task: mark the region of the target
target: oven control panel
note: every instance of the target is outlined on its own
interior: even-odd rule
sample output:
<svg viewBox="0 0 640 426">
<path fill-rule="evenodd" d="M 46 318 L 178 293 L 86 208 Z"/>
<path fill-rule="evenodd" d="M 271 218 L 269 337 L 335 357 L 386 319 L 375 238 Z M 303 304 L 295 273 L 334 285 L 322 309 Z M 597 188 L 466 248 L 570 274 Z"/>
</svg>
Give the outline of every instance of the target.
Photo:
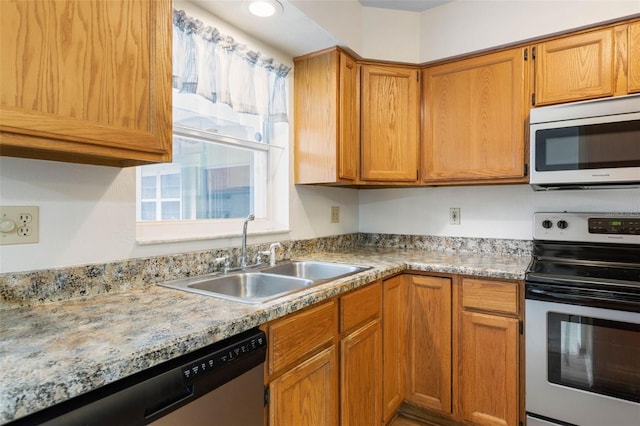
<svg viewBox="0 0 640 426">
<path fill-rule="evenodd" d="M 533 215 L 533 236 L 535 240 L 617 243 L 632 244 L 640 244 L 640 213 L 600 213 L 540 212 Z"/>
</svg>

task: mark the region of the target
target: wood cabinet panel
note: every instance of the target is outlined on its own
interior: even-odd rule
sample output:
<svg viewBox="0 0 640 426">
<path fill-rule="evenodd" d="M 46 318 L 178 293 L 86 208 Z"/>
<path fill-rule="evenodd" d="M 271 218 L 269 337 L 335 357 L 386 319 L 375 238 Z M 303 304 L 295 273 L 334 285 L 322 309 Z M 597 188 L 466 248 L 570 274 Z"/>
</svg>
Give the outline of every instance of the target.
<svg viewBox="0 0 640 426">
<path fill-rule="evenodd" d="M 301 361 L 320 348 L 335 344 L 338 328 L 338 313 L 337 300 L 331 301 L 277 321 L 268 327 L 269 352 L 268 356 L 269 374 L 273 375 Z"/>
<path fill-rule="evenodd" d="M 404 369 L 405 347 L 404 342 L 406 337 L 405 316 L 405 301 L 404 297 L 405 287 L 405 275 L 400 275 L 383 281 L 383 313 L 382 317 L 383 333 L 383 355 L 382 364 L 383 376 L 382 407 L 383 423 L 388 422 L 397 411 L 404 399 Z"/>
<path fill-rule="evenodd" d="M 44 1 L 2 2 L 0 12 L 0 49 L 3 53 L 0 69 L 0 112 L 2 116 L 0 146 L 4 155 L 96 164 L 124 166 L 171 160 L 171 1 L 132 0 L 98 1 L 42 0 Z"/>
<path fill-rule="evenodd" d="M 519 48 L 427 68 L 424 72 L 423 88 L 425 112 L 423 130 L 423 162 L 422 175 L 424 182 L 456 183 L 462 181 L 480 181 L 508 179 L 522 179 L 524 175 L 525 153 L 525 126 L 528 110 L 525 106 L 527 98 L 526 91 L 527 71 L 524 65 L 523 49 Z"/>
<path fill-rule="evenodd" d="M 339 97 L 339 128 L 340 130 L 338 144 L 339 148 L 339 161 L 338 178 L 353 181 L 358 180 L 359 166 L 360 131 L 359 114 L 359 74 L 357 65 L 355 60 L 343 53 L 340 54 Z"/>
<path fill-rule="evenodd" d="M 629 23 L 628 30 L 628 92 L 633 93 L 640 92 L 640 21 Z"/>
<path fill-rule="evenodd" d="M 452 327 L 451 304 L 452 284 L 450 279 L 446 278 L 413 275 L 408 277 L 407 302 L 410 310 L 408 328 L 408 360 L 405 397 L 412 402 L 420 406 L 448 413 L 452 412 L 451 392 L 452 388 L 451 364 L 452 354 Z"/>
<path fill-rule="evenodd" d="M 492 426 L 517 426 L 519 421 L 518 340 L 518 319 L 468 312 L 463 312 L 460 338 L 461 346 L 461 364 L 458 382 L 461 388 L 461 402 L 463 419 L 477 425 Z"/>
<path fill-rule="evenodd" d="M 365 181 L 417 182 L 419 165 L 419 135 L 420 91 L 418 70 L 414 68 L 366 64 L 361 67 L 362 84 L 361 89 L 361 178 Z"/>
<path fill-rule="evenodd" d="M 338 367 L 337 356 L 335 347 L 331 346 L 290 370 L 269 384 L 271 396 L 269 414 L 269 424 L 281 426 L 297 426 L 301 425 L 318 426 L 338 425 Z"/>
<path fill-rule="evenodd" d="M 294 181 L 299 184 L 351 182 L 358 178 L 359 166 L 359 148 L 358 91 L 359 85 L 357 64 L 353 59 L 338 49 L 331 49 L 295 59 L 294 88 Z"/>
<path fill-rule="evenodd" d="M 614 57 L 614 29 L 609 28 L 561 38 L 542 43 L 536 46 L 535 68 L 535 105 L 544 105 L 562 102 L 581 100 L 614 95 L 615 62 Z"/>
<path fill-rule="evenodd" d="M 382 362 L 382 334 L 379 320 L 375 319 L 348 336 L 341 341 L 340 364 L 341 425 L 359 425 L 366 426 L 379 424 L 381 420 Z"/>
<path fill-rule="evenodd" d="M 495 281 L 478 279 L 464 278 L 462 282 L 462 303 L 464 308 L 471 308 L 481 310 L 518 315 L 518 286 L 516 282 Z"/>
<path fill-rule="evenodd" d="M 379 318 L 382 306 L 382 298 L 381 283 L 378 282 L 356 290 L 340 298 L 340 329 L 341 333 L 348 333 L 370 321 Z"/>
</svg>

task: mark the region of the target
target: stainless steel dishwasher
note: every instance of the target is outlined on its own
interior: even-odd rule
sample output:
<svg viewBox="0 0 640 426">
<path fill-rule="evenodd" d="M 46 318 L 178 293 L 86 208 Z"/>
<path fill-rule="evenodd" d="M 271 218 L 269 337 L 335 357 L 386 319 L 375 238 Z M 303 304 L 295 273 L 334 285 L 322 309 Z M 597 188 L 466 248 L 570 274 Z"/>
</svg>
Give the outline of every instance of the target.
<svg viewBox="0 0 640 426">
<path fill-rule="evenodd" d="M 240 334 L 77 397 L 42 411 L 14 421 L 11 425 L 140 425 L 151 424 L 155 426 L 177 425 L 240 426 L 263 426 L 264 400 L 264 378 L 263 367 L 266 354 L 266 335 L 258 329 L 253 329 Z"/>
</svg>

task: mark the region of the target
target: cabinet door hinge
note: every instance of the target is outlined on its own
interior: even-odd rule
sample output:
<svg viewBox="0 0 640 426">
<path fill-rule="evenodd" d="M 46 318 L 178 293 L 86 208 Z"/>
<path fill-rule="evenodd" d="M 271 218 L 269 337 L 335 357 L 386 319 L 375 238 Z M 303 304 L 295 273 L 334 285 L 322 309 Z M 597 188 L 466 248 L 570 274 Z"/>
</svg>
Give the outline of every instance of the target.
<svg viewBox="0 0 640 426">
<path fill-rule="evenodd" d="M 524 51 L 524 60 L 527 61 L 528 59 L 528 48 L 525 48 Z"/>
<path fill-rule="evenodd" d="M 524 333 L 524 325 L 522 320 L 520 320 L 519 323 L 519 332 L 522 336 Z"/>
<path fill-rule="evenodd" d="M 267 407 L 269 406 L 270 398 L 270 396 L 269 387 L 265 387 L 264 394 L 264 406 Z"/>
<path fill-rule="evenodd" d="M 525 163 L 524 166 L 524 176 L 528 176 L 529 168 L 527 163 Z"/>
<path fill-rule="evenodd" d="M 536 47 L 533 47 L 532 50 L 531 57 L 532 55 L 532 60 L 535 60 L 536 58 Z"/>
</svg>

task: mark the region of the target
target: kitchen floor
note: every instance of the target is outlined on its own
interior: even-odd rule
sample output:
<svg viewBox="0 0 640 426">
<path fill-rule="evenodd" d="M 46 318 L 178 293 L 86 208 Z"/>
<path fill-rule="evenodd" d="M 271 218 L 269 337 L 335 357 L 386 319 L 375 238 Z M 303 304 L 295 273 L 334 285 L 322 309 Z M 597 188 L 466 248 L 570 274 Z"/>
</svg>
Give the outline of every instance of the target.
<svg viewBox="0 0 640 426">
<path fill-rule="evenodd" d="M 422 426 L 429 425 L 429 423 L 426 423 L 419 421 L 406 417 L 399 415 L 387 426 Z"/>
</svg>

